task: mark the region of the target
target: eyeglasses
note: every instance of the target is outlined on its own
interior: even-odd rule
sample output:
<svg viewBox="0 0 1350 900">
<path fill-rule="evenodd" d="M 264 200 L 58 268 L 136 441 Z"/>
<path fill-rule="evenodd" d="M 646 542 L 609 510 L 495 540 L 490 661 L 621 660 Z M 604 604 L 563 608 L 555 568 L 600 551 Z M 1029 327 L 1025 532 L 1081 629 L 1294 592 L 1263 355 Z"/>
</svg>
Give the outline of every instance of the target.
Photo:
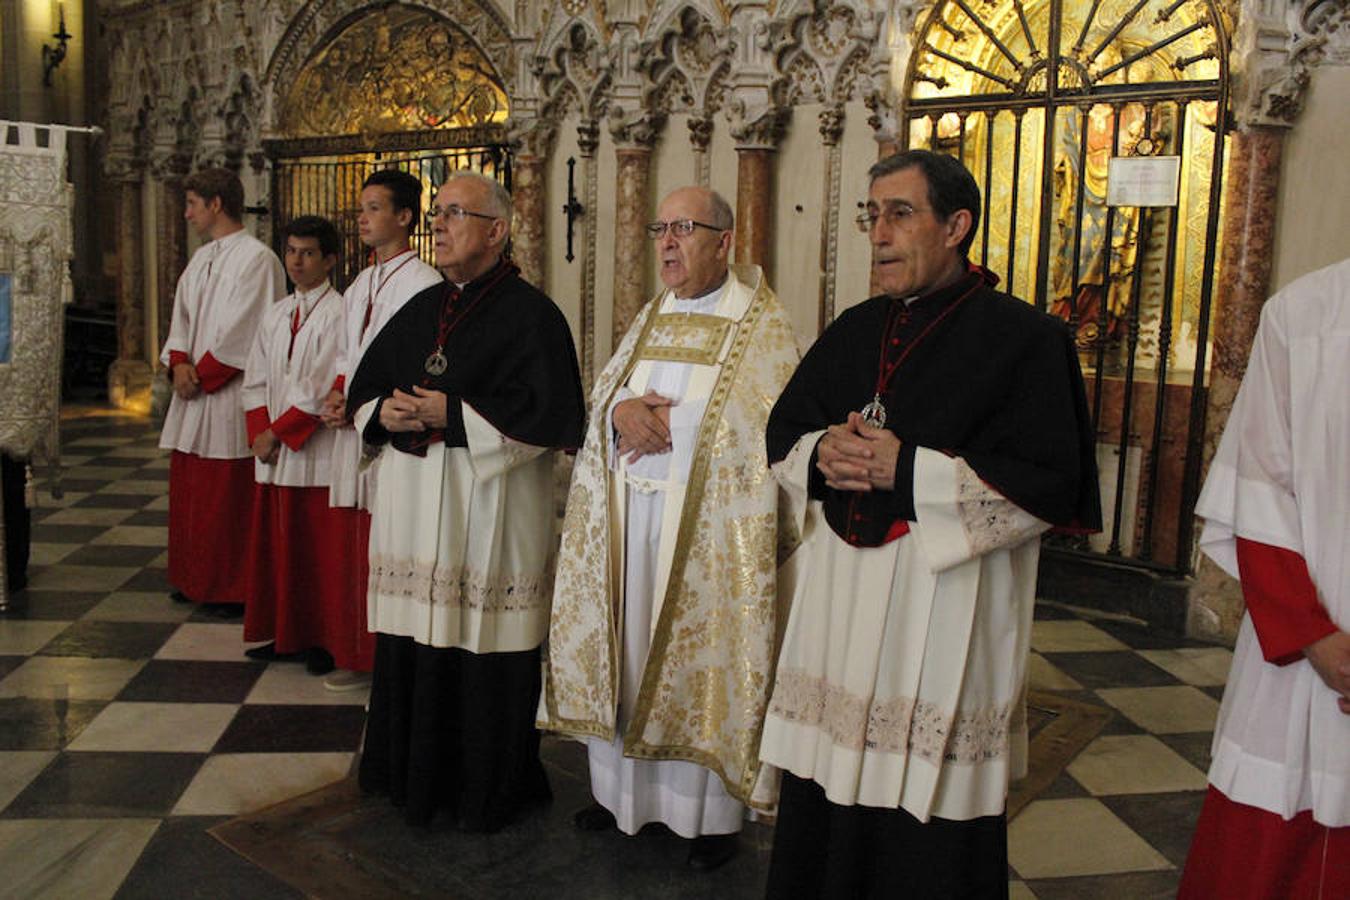
<svg viewBox="0 0 1350 900">
<path fill-rule="evenodd" d="M 720 232 L 727 230 L 719 227 L 688 218 L 667 221 L 658 221 L 647 224 L 645 228 L 649 237 L 654 240 L 658 240 L 664 237 L 668 230 L 678 238 L 691 236 L 697 226 L 713 231 Z"/>
<path fill-rule="evenodd" d="M 870 204 L 866 210 L 855 218 L 858 230 L 868 235 L 879 221 L 883 221 L 892 228 L 907 224 L 916 213 L 927 211 L 926 209 L 913 207 L 906 203 L 892 203 L 880 208 Z"/>
<path fill-rule="evenodd" d="M 451 204 L 445 207 L 433 206 L 426 211 L 426 218 L 427 226 L 431 227 L 439 218 L 443 217 L 460 223 L 469 217 L 479 218 L 491 221 L 499 217 L 476 212 L 465 209 L 456 204 Z"/>
</svg>

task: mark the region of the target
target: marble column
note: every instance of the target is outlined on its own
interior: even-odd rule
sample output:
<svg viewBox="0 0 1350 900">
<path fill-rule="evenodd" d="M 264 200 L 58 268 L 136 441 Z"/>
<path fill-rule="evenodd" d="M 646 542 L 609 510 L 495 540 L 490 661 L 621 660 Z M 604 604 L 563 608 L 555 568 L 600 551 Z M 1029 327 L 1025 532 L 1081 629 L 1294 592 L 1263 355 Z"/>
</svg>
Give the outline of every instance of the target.
<svg viewBox="0 0 1350 900">
<path fill-rule="evenodd" d="M 617 346 L 648 297 L 649 251 L 651 244 L 644 231 L 648 221 L 650 169 L 652 151 L 650 146 L 635 145 L 616 149 L 616 196 L 615 259 L 623 262 L 614 268 L 614 302 L 612 326 L 613 346 Z"/>
<path fill-rule="evenodd" d="M 1206 406 L 1206 423 L 1202 459 L 1206 470 L 1222 434 L 1247 365 L 1263 304 L 1269 296 L 1283 143 L 1286 128 L 1252 126 L 1231 136 L 1224 202 L 1225 221 L 1222 237 L 1222 262 L 1213 302 L 1211 339 L 1213 350 Z M 1239 584 L 1202 555 L 1198 564 L 1188 606 L 1187 633 L 1197 637 L 1234 641 L 1245 606 Z"/>
<path fill-rule="evenodd" d="M 818 333 L 823 332 L 834 319 L 837 272 L 837 252 L 840 222 L 839 213 L 842 163 L 840 143 L 845 123 L 843 104 L 835 104 L 825 108 L 819 115 L 819 131 L 825 152 L 825 159 L 821 225 L 820 270 L 820 283 L 818 309 Z"/>
<path fill-rule="evenodd" d="M 168 334 L 173 308 L 173 302 L 178 279 L 187 263 L 187 241 L 186 222 L 184 218 L 184 193 L 181 177 L 167 176 L 158 184 L 157 259 L 156 281 L 158 292 L 158 333 L 162 338 Z"/>
<path fill-rule="evenodd" d="M 512 257 L 521 270 L 521 277 L 543 290 L 546 282 L 546 252 L 545 229 L 547 193 L 545 183 L 545 159 L 532 155 L 516 155 L 512 161 L 512 200 L 513 212 L 512 235 Z"/>
<path fill-rule="evenodd" d="M 116 407 L 144 411 L 149 410 L 149 397 L 153 371 L 146 358 L 145 333 L 146 292 L 143 270 L 143 228 L 141 182 L 139 172 L 117 179 L 114 199 L 116 220 L 118 272 L 116 306 L 117 357 L 108 370 L 109 401 Z"/>
<path fill-rule="evenodd" d="M 768 270 L 772 243 L 771 225 L 773 208 L 773 150 L 759 147 L 737 147 L 738 162 L 736 206 L 735 261 L 742 264 L 756 264 Z"/>
</svg>

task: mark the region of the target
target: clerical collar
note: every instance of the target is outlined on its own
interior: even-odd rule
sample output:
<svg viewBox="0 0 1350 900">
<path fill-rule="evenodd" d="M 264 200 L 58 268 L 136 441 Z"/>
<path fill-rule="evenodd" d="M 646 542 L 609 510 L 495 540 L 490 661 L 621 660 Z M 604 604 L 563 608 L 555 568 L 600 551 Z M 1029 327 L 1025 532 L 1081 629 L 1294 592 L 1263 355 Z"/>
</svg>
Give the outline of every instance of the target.
<svg viewBox="0 0 1350 900">
<path fill-rule="evenodd" d="M 676 303 L 692 304 L 698 302 L 719 297 L 728 286 L 731 274 L 727 273 L 719 284 L 706 292 L 696 296 L 686 298 L 672 297 Z"/>
<path fill-rule="evenodd" d="M 898 299 L 907 307 L 912 307 L 916 303 L 944 305 L 968 290 L 976 279 L 983 281 L 987 287 L 994 287 L 999 281 L 999 277 L 983 266 L 968 262 L 966 272 L 950 284 L 925 293 L 916 294 Z"/>
<path fill-rule="evenodd" d="M 475 278 L 467 282 L 452 281 L 458 291 L 463 294 L 477 291 L 485 284 L 499 279 L 498 271 L 505 267 L 518 271 L 511 262 L 503 256 L 487 270 Z"/>
</svg>

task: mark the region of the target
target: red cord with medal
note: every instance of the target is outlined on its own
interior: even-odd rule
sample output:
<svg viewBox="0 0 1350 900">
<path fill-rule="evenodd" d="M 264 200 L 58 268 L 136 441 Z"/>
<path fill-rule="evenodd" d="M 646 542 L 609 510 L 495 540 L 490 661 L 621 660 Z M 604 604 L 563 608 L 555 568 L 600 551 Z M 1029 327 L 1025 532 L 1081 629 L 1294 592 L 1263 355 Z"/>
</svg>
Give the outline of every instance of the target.
<svg viewBox="0 0 1350 900">
<path fill-rule="evenodd" d="M 290 364 L 297 335 L 307 322 L 309 318 L 332 290 L 331 285 L 327 285 L 324 291 L 301 319 L 300 314 L 304 304 L 302 299 L 297 296 L 297 304 L 292 314 L 290 326 L 290 337 L 287 355 L 287 371 L 289 372 Z"/>
<path fill-rule="evenodd" d="M 981 285 L 982 281 L 977 279 L 975 284 L 953 302 L 931 322 L 904 348 L 896 359 L 888 365 L 886 361 L 886 347 L 892 337 L 898 318 L 892 309 L 883 335 L 878 368 L 878 375 L 873 399 L 862 407 L 859 412 L 865 423 L 874 428 L 884 428 L 887 421 L 887 412 L 882 398 L 887 391 L 892 377 L 914 348 L 919 345 L 928 334 L 950 314 Z"/>
<path fill-rule="evenodd" d="M 454 304 L 462 295 L 458 288 L 447 285 L 447 293 L 443 300 L 438 323 L 436 346 L 424 363 L 424 370 L 429 377 L 423 377 L 423 387 L 429 387 L 431 378 L 436 378 L 444 374 L 448 368 L 448 360 L 444 353 L 445 346 L 451 333 L 462 323 L 481 300 L 490 293 L 492 289 L 506 277 L 517 270 L 513 265 L 503 264 L 483 285 L 469 304 L 455 316 L 453 309 Z"/>
</svg>

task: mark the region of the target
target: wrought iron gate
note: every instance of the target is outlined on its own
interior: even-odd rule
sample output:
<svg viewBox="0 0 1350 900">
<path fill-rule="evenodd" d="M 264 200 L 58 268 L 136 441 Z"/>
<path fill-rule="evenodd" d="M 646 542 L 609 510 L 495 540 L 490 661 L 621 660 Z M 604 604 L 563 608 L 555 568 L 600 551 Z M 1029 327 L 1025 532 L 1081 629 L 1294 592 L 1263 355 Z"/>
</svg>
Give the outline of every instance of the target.
<svg viewBox="0 0 1350 900">
<path fill-rule="evenodd" d="M 334 282 L 344 288 L 369 261 L 369 252 L 360 242 L 358 230 L 359 198 L 363 181 L 376 169 L 395 168 L 410 172 L 422 181 L 424 207 L 429 207 L 434 193 L 452 172 L 466 169 L 484 173 L 511 187 L 511 153 L 506 143 L 474 140 L 497 135 L 474 132 L 461 136 L 461 145 L 415 149 L 390 149 L 388 140 L 381 149 L 353 150 L 347 138 L 328 142 L 310 139 L 278 141 L 266 146 L 272 158 L 273 240 L 279 255 L 284 251 L 282 235 L 287 224 L 297 217 L 308 214 L 321 215 L 333 221 L 342 237 L 342 253 Z M 419 210 L 411 245 L 423 260 L 432 263 L 432 234 Z M 430 132 L 429 136 L 454 138 L 455 132 Z"/>
<path fill-rule="evenodd" d="M 1204 424 L 1209 318 L 1216 271 L 1226 101 L 1228 28 L 1211 0 L 940 0 L 921 29 L 905 84 L 904 142 L 960 157 L 980 182 L 984 206 L 972 255 L 1000 276 L 1003 288 L 1066 320 L 1077 339 L 1098 440 L 1105 531 L 1092 539 L 1064 539 L 1063 547 L 1171 572 L 1188 571 Z M 1108 204 L 1108 169 L 1114 157 L 1179 157 L 1177 204 L 1160 208 Z"/>
</svg>

